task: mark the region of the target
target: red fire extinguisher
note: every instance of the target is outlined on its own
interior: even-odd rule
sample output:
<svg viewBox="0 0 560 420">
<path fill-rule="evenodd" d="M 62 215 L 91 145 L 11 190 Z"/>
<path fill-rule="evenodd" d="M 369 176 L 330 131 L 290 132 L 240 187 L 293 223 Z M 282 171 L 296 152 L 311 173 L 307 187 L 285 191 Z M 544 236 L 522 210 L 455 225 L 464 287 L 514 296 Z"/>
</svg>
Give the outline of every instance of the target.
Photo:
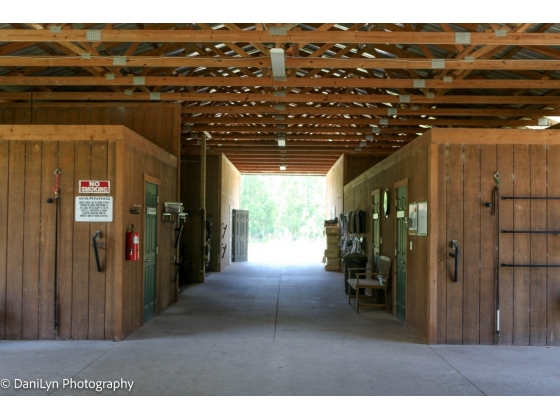
<svg viewBox="0 0 560 420">
<path fill-rule="evenodd" d="M 130 230 L 127 227 L 126 240 L 126 260 L 137 261 L 139 260 L 139 234 L 133 224 Z"/>
</svg>

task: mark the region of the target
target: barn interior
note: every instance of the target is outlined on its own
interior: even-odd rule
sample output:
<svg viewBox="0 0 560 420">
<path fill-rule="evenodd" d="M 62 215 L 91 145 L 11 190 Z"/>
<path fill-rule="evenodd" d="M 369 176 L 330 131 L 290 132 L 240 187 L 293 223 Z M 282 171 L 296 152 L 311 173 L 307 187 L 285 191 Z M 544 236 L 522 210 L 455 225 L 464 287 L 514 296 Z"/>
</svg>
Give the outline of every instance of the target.
<svg viewBox="0 0 560 420">
<path fill-rule="evenodd" d="M 559 210 L 560 181 L 560 23 L 478 23 L 476 15 L 466 14 L 467 23 L 0 23 L 0 196 L 0 277 L 0 348 L 6 345 L 6 377 L 74 378 L 98 377 L 116 372 L 137 380 L 136 395 L 553 395 L 556 387 L 547 372 L 560 358 Z M 240 204 L 241 177 L 251 174 L 325 176 L 327 184 L 324 218 L 337 233 L 336 252 L 312 268 L 288 263 L 257 266 L 248 261 L 240 231 L 249 228 Z M 339 245 L 341 237 L 361 242 L 366 268 L 375 271 L 380 255 L 392 260 L 382 296 L 368 291 L 361 299 L 373 299 L 379 308 L 359 308 L 346 289 L 349 261 Z M 53 355 L 59 348 L 72 367 L 41 368 L 39 352 Z M 349 232 L 341 219 L 359 210 L 365 217 L 360 231 Z M 199 386 L 183 378 L 171 386 L 165 383 L 176 371 L 197 376 Z M 53 389 L 49 395 L 86 395 L 87 390 Z M 145 369 L 125 369 L 128 359 L 147 364 Z M 278 21 L 302 20 L 279 13 Z M 462 362 L 453 352 L 459 347 L 466 357 Z M 435 14 L 442 22 L 461 20 Z M 192 358 L 174 358 L 186 349 Z M 9 395 L 26 394 L 11 387 Z M 408 18 L 414 8 L 406 1 Z M 488 372 L 500 365 L 493 379 Z"/>
</svg>

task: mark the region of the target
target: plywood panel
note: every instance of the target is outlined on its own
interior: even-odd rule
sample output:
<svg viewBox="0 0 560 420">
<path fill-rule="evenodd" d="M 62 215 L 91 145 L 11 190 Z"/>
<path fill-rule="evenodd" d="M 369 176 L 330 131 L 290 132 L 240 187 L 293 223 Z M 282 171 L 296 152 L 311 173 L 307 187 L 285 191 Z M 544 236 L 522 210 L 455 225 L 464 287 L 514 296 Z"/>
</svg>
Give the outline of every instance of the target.
<svg viewBox="0 0 560 420">
<path fill-rule="evenodd" d="M 500 320 L 500 333 L 499 344 L 513 344 L 513 272 L 513 268 L 507 267 L 498 267 L 499 271 L 499 298 Z M 497 166 L 500 177 L 499 196 L 513 196 L 514 189 L 513 184 L 514 175 L 513 170 L 513 166 L 514 162 L 512 145 L 497 145 Z M 499 200 L 499 225 L 501 230 L 509 230 L 513 229 L 514 225 L 513 213 L 514 209 L 512 200 Z M 514 258 L 513 249 L 513 235 L 500 233 L 499 242 L 500 264 L 505 263 L 509 264 L 513 262 Z"/>
<path fill-rule="evenodd" d="M 529 345 L 546 345 L 546 290 L 547 268 L 530 268 L 530 296 L 529 300 L 530 312 L 530 318 Z M 531 185 L 531 197 L 545 197 L 547 193 L 547 145 L 531 145 L 530 179 Z M 530 231 L 547 231 L 547 218 L 542 216 L 547 213 L 547 200 L 536 199 L 530 201 Z M 531 264 L 547 264 L 547 241 L 549 235 L 541 234 L 530 234 L 530 258 Z"/>
<path fill-rule="evenodd" d="M 496 249 L 497 233 L 497 214 L 493 214 L 493 208 L 481 207 L 481 227 L 480 244 L 481 248 L 480 257 L 481 264 L 480 273 L 480 344 L 495 344 L 495 338 L 496 307 L 495 303 L 496 295 L 495 291 L 496 285 L 496 265 L 497 253 Z M 481 145 L 481 203 L 492 203 L 494 191 L 496 184 L 494 177 L 496 172 L 496 145 Z M 500 204 L 494 203 L 494 207 Z"/>
<path fill-rule="evenodd" d="M 101 237 L 99 241 L 106 244 L 98 250 L 101 268 L 102 272 L 98 272 L 95 259 L 94 249 L 91 246 L 91 252 L 89 269 L 88 300 L 88 339 L 105 339 L 105 295 L 107 264 L 107 260 L 110 253 L 108 246 L 106 242 L 107 236 L 107 227 L 108 223 L 97 222 L 93 222 L 89 224 L 89 238 L 92 238 L 96 231 L 101 231 Z M 107 180 L 107 142 L 95 142 L 91 147 L 91 165 L 90 176 L 92 180 Z"/>
<path fill-rule="evenodd" d="M 22 339 L 39 339 L 39 271 L 40 249 L 41 216 L 40 212 L 41 206 L 41 188 L 42 142 L 26 142 L 24 206 L 24 223 L 23 238 L 24 244 L 23 267 L 23 288 L 22 292 L 23 308 Z"/>
<path fill-rule="evenodd" d="M 530 268 L 522 267 L 515 267 L 514 272 L 514 332 L 513 343 L 519 345 L 529 345 L 530 290 L 531 274 Z M 531 191 L 531 158 L 529 145 L 514 145 L 514 196 L 531 196 Z M 531 200 L 514 200 L 514 230 L 530 230 L 530 216 Z M 514 247 L 514 264 L 530 264 L 530 235 L 522 233 L 513 235 Z"/>
<path fill-rule="evenodd" d="M 6 338 L 6 297 L 7 275 L 7 248 L 8 218 L 8 200 L 0 200 L 0 340 Z M 9 171 L 10 141 L 6 141 L 0 140 L 0 196 L 4 197 L 8 197 Z M 0 119 L 3 117 L 0 112 Z"/>
<path fill-rule="evenodd" d="M 24 246 L 22 233 L 24 229 L 24 211 L 25 161 L 25 142 L 19 141 L 10 141 L 8 204 L 8 228 L 7 235 L 8 239 L 7 260 L 7 281 L 6 294 L 7 298 L 6 311 L 6 339 L 20 339 L 22 335 L 22 324 L 23 260 Z"/>
<path fill-rule="evenodd" d="M 480 218 L 481 216 L 480 177 L 481 161 L 479 145 L 464 145 L 464 171 L 463 208 L 464 238 L 463 259 L 462 257 L 463 271 L 463 344 L 479 344 L 479 326 L 480 320 L 479 316 L 480 300 L 480 268 L 479 264 L 480 258 L 481 232 Z"/>
<path fill-rule="evenodd" d="M 58 337 L 62 339 L 67 339 L 72 338 L 72 304 L 73 282 L 73 257 L 74 249 L 73 245 L 74 235 L 74 197 L 76 189 L 74 173 L 75 171 L 75 144 L 72 142 L 59 142 L 59 167 L 61 172 L 60 176 L 59 221 L 58 258 L 58 283 L 57 287 L 58 301 Z"/>
<path fill-rule="evenodd" d="M 42 146 L 41 205 L 40 267 L 40 275 L 39 288 L 40 292 L 39 301 L 39 338 L 44 339 L 50 339 L 54 338 L 54 290 L 55 260 L 56 256 L 55 252 L 56 230 L 56 202 L 47 203 L 48 198 L 54 199 L 54 194 L 52 189 L 56 184 L 54 171 L 58 166 L 58 152 L 59 142 L 51 141 L 45 141 Z"/>
<path fill-rule="evenodd" d="M 448 145 L 447 176 L 447 249 L 450 250 L 450 244 L 452 240 L 457 240 L 460 250 L 464 250 L 463 231 L 463 213 L 464 209 L 463 204 L 463 166 L 464 154 L 462 145 Z M 447 344 L 461 344 L 463 339 L 463 333 L 462 329 L 463 321 L 463 289 L 465 280 L 464 265 L 460 263 L 458 274 L 458 282 L 451 281 L 447 283 Z M 454 279 L 454 274 L 455 260 L 448 257 L 447 262 L 447 272 L 450 279 Z"/>
<path fill-rule="evenodd" d="M 86 339 L 88 334 L 89 295 L 89 273 L 90 259 L 92 252 L 91 240 L 88 222 L 74 222 L 73 241 L 73 274 L 72 297 L 72 338 L 77 339 Z M 73 186 L 69 192 L 77 191 L 78 180 L 90 180 L 91 160 L 91 144 L 88 142 L 76 142 L 75 147 L 75 176 Z"/>
<path fill-rule="evenodd" d="M 547 345 L 560 345 L 560 268 L 550 268 L 548 271 L 547 294 Z M 560 145 L 550 145 L 548 148 L 548 197 L 560 197 Z M 552 200 L 548 203 L 547 214 L 547 219 L 548 229 L 557 231 L 560 230 L 560 203 L 556 200 Z M 550 235 L 548 238 L 548 264 L 560 265 L 560 235 Z"/>
</svg>

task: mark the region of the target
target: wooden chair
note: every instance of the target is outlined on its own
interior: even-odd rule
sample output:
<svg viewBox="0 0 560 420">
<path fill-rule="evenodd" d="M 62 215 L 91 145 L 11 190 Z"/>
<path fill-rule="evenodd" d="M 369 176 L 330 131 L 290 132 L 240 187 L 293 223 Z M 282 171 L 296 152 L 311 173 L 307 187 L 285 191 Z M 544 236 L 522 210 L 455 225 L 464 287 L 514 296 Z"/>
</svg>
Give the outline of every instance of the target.
<svg viewBox="0 0 560 420">
<path fill-rule="evenodd" d="M 379 307 L 388 308 L 388 304 L 387 285 L 390 272 L 391 261 L 389 258 L 381 256 L 380 258 L 380 262 L 375 269 L 361 269 L 361 272 L 351 276 L 351 272 L 349 272 L 348 284 L 350 289 L 348 295 L 348 301 L 351 305 L 351 299 L 356 298 L 356 312 L 359 313 L 359 307 Z M 384 303 L 360 303 L 360 289 L 383 290 L 384 296 Z M 362 300 L 371 298 L 362 296 Z M 353 288 L 355 291 L 355 295 L 351 294 Z M 370 280 L 365 277 L 370 275 Z"/>
</svg>

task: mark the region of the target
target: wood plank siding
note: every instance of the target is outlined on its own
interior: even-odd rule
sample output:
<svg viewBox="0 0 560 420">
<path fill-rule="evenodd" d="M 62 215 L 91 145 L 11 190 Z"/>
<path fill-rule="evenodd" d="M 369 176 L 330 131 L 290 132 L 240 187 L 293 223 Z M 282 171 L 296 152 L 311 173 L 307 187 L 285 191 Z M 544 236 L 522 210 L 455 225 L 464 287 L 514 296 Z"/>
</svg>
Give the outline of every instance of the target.
<svg viewBox="0 0 560 420">
<path fill-rule="evenodd" d="M 392 179 L 408 179 L 409 203 L 430 198 L 436 207 L 429 207 L 429 236 L 435 236 L 430 243 L 422 237 L 408 235 L 413 249 L 407 251 L 407 325 L 429 342 L 448 344 L 493 344 L 497 342 L 497 273 L 499 277 L 500 331 L 499 342 L 506 345 L 557 345 L 560 326 L 560 282 L 559 267 L 502 267 L 497 264 L 560 264 L 560 236 L 542 233 L 520 233 L 560 229 L 560 200 L 529 199 L 532 197 L 560 197 L 560 136 L 553 131 L 472 129 L 433 129 L 346 185 L 344 192 L 345 211 L 358 205 L 367 211 L 366 200 L 375 188 L 390 188 L 390 182 L 385 181 L 382 175 L 394 167 L 399 175 Z M 459 279 L 454 283 L 454 259 L 449 257 L 451 240 L 457 240 L 460 250 Z M 395 241 L 387 237 L 395 222 L 389 216 L 390 227 L 382 227 L 383 245 L 382 254 L 390 254 Z M 497 185 L 501 196 L 529 198 L 498 200 L 494 209 L 485 205 L 493 202 L 493 193 Z M 429 168 L 425 162 L 428 155 L 421 152 L 422 147 L 433 150 Z M 427 266 L 428 254 L 435 255 L 435 263 Z M 500 230 L 516 231 L 516 233 L 498 233 L 498 223 Z M 366 235 L 368 257 L 370 238 Z M 430 294 L 431 287 L 435 287 L 436 293 Z M 432 307 L 435 319 L 430 320 Z M 497 172 L 500 180 L 494 180 Z"/>
<path fill-rule="evenodd" d="M 46 202 L 50 198 L 54 200 L 55 169 L 60 169 L 59 186 L 60 192 L 59 207 L 57 275 L 58 285 L 58 339 L 121 339 L 143 324 L 143 265 L 141 261 L 124 261 L 124 227 L 134 222 L 142 237 L 144 206 L 144 175 L 163 179 L 160 190 L 160 203 L 177 200 L 178 159 L 123 126 L 83 126 L 78 130 L 71 126 L 4 126 L 0 128 L 0 191 L 8 198 L 0 204 L 0 339 L 54 339 L 54 279 L 56 224 L 56 204 Z M 113 222 L 77 222 L 74 215 L 75 197 L 88 194 L 78 193 L 78 180 L 110 180 L 114 205 Z M 175 271 L 174 223 L 160 223 L 158 230 L 158 314 L 177 300 L 177 284 L 173 283 Z M 98 272 L 92 246 L 92 235 L 99 230 L 104 247 L 99 248 L 102 271 Z M 134 204 L 142 205 L 141 215 L 130 214 L 129 209 Z M 125 152 L 120 158 L 116 150 L 120 148 Z"/>
</svg>

